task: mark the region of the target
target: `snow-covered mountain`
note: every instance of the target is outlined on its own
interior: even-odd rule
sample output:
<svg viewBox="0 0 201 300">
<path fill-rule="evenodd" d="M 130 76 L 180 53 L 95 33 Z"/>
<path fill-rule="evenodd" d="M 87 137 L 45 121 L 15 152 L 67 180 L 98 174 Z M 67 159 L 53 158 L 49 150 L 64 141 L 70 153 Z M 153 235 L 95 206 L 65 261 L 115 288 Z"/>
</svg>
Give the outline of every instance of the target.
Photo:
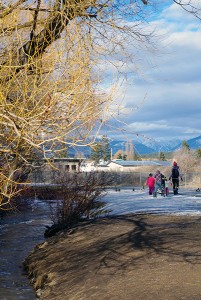
<svg viewBox="0 0 201 300">
<path fill-rule="evenodd" d="M 134 149 L 137 155 L 149 154 L 157 152 L 169 152 L 174 151 L 180 148 L 181 148 L 183 140 L 177 139 L 169 141 L 163 141 L 151 139 L 142 139 L 138 138 L 138 140 L 132 140 Z M 110 147 L 112 150 L 113 155 L 119 150 L 126 151 L 126 145 L 127 141 L 123 140 L 112 140 L 108 143 L 110 143 Z M 190 147 L 190 149 L 196 149 L 201 148 L 201 134 L 200 136 L 187 140 L 186 141 Z M 89 157 L 91 151 L 89 147 L 84 147 L 80 149 L 77 150 L 81 150 L 86 157 Z M 75 149 L 70 149 L 69 154 L 71 155 L 69 156 L 74 156 L 76 152 Z"/>
<path fill-rule="evenodd" d="M 150 154 L 156 152 L 169 152 L 174 151 L 180 148 L 181 148 L 183 140 L 179 139 L 175 139 L 170 141 L 163 141 L 150 139 L 146 139 L 142 140 L 138 139 L 137 141 L 133 140 L 134 149 L 137 154 Z M 201 135 L 199 136 L 185 141 L 187 142 L 187 143 L 190 147 L 190 149 L 196 149 L 201 148 Z M 125 148 L 126 141 L 113 141 L 110 144 L 112 149 L 114 154 L 117 151 Z"/>
<path fill-rule="evenodd" d="M 201 135 L 192 139 L 189 139 L 187 142 L 192 150 L 193 149 L 201 148 Z"/>
<path fill-rule="evenodd" d="M 158 152 L 162 151 L 165 152 L 169 152 L 173 149 L 177 147 L 182 143 L 182 140 L 178 139 L 170 140 L 172 141 L 162 140 L 146 139 L 141 142 L 141 143 L 149 148 L 153 149 L 154 151 L 152 152 Z"/>
<path fill-rule="evenodd" d="M 137 154 L 147 154 L 155 152 L 155 150 L 154 149 L 143 144 L 138 142 L 132 141 L 133 142 L 134 150 L 136 153 Z M 115 140 L 117 141 L 112 141 L 110 142 L 110 146 L 112 150 L 113 155 L 114 154 L 119 150 L 125 151 L 126 149 L 126 145 L 127 141 L 119 141 Z"/>
<path fill-rule="evenodd" d="M 198 136 L 194 138 L 187 140 L 186 141 L 190 148 L 191 149 L 196 149 L 201 148 L 201 135 L 199 136 Z M 182 147 L 182 140 L 179 144 L 172 148 L 172 151 L 174 151 Z"/>
</svg>

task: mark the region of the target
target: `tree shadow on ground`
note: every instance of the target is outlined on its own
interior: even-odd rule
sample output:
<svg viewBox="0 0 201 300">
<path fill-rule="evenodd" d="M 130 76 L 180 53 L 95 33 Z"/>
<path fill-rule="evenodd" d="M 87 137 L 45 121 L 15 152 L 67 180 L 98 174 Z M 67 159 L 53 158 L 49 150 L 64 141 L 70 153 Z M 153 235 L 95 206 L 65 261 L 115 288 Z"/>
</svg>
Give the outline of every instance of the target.
<svg viewBox="0 0 201 300">
<path fill-rule="evenodd" d="M 196 224 L 200 223 L 201 218 L 197 219 L 196 222 L 192 221 L 185 222 L 184 220 L 176 219 L 172 218 L 168 221 L 162 222 L 158 222 L 157 217 L 150 222 L 146 216 L 130 216 L 119 216 L 97 221 L 94 223 L 101 226 L 97 230 L 98 226 L 92 226 L 88 228 L 88 236 L 90 240 L 89 246 L 88 246 L 83 249 L 77 249 L 77 256 L 81 264 L 85 264 L 91 258 L 96 264 L 96 271 L 100 272 L 104 269 L 113 273 L 119 270 L 122 272 L 125 269 L 131 269 L 140 266 L 141 262 L 146 259 L 149 264 L 150 257 L 169 259 L 176 261 L 183 261 L 192 264 L 201 264 L 201 254 L 200 235 L 199 230 L 196 234 Z M 104 232 L 105 234 L 104 238 L 96 239 L 93 243 L 93 236 L 98 236 Z M 123 227 L 130 227 L 124 232 L 118 232 L 118 227 Z"/>
<path fill-rule="evenodd" d="M 201 218 L 197 217 L 179 217 L 148 215 L 137 215 L 129 215 L 101 218 L 76 226 L 73 230 L 61 233 L 48 239 L 36 248 L 34 252 L 26 259 L 25 266 L 33 283 L 35 289 L 42 288 L 46 285 L 50 285 L 49 289 L 52 294 L 52 284 L 59 279 L 57 292 L 62 294 L 63 289 L 71 290 L 73 287 L 72 294 L 78 290 L 87 293 L 89 288 L 92 288 L 91 293 L 95 293 L 97 299 L 108 299 L 103 297 L 103 293 L 106 288 L 110 291 L 111 283 L 115 285 L 114 289 L 121 292 L 124 298 L 124 287 L 120 286 L 123 279 L 123 284 L 132 288 L 139 274 L 142 275 L 134 287 L 139 286 L 140 291 L 146 289 L 150 290 L 150 284 L 145 289 L 144 285 L 153 272 L 163 286 L 168 278 L 173 278 L 173 288 L 175 275 L 181 277 L 183 272 L 191 271 L 188 280 L 193 292 L 198 283 L 192 282 L 191 277 L 196 270 L 199 278 L 201 262 L 201 247 L 200 243 L 201 233 Z M 144 281 L 142 280 L 147 273 L 149 274 Z M 97 285 L 100 290 L 97 297 Z M 167 271 L 164 276 L 162 276 L 164 271 Z M 64 299 L 62 298 L 53 298 L 51 299 Z M 124 281 L 128 279 L 128 284 Z"/>
</svg>

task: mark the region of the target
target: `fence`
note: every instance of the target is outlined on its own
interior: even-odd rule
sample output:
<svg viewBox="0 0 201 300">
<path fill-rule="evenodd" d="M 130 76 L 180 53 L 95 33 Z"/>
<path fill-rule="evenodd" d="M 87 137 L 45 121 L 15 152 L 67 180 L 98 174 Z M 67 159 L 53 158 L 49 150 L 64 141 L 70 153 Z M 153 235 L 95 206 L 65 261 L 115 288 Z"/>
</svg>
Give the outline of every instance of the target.
<svg viewBox="0 0 201 300">
<path fill-rule="evenodd" d="M 145 172 L 106 172 L 105 177 L 111 186 L 126 186 L 141 187 L 145 186 L 146 181 L 149 173 Z M 47 172 L 42 170 L 38 170 L 31 173 L 30 181 L 34 183 L 41 183 L 52 184 L 57 183 L 59 178 L 64 175 L 68 178 L 68 176 L 73 176 L 73 173 L 63 173 L 55 171 Z M 201 188 L 201 172 L 191 172 L 183 174 L 183 181 L 180 181 L 180 186 L 186 188 Z M 93 172 L 94 176 L 98 177 L 105 172 Z M 88 172 L 83 172 L 78 175 L 83 177 L 87 176 Z"/>
</svg>

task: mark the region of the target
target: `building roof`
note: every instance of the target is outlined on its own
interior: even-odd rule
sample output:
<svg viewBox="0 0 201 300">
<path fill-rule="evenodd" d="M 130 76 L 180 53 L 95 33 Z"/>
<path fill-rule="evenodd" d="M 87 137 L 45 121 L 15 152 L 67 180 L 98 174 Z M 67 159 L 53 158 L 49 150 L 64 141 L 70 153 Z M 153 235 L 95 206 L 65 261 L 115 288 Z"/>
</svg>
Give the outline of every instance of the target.
<svg viewBox="0 0 201 300">
<path fill-rule="evenodd" d="M 124 167 L 139 166 L 171 166 L 171 162 L 165 161 L 153 161 L 149 160 L 143 161 L 126 161 L 119 159 L 115 160 L 113 160 L 108 164 L 112 163 L 111 162 Z"/>
<path fill-rule="evenodd" d="M 60 161 L 67 162 L 78 162 L 83 161 L 86 159 L 84 158 L 78 158 L 64 157 L 58 158 L 60 157 L 54 157 L 53 159 L 54 161 L 58 161 L 62 162 Z"/>
</svg>

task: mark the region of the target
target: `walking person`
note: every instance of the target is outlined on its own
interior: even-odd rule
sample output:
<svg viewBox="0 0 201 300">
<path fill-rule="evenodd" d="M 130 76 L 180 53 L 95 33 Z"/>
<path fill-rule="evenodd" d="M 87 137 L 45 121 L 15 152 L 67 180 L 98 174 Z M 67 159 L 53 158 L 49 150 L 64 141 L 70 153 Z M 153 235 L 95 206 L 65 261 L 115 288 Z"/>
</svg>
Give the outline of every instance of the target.
<svg viewBox="0 0 201 300">
<path fill-rule="evenodd" d="M 177 195 L 178 194 L 179 182 L 179 176 L 181 179 L 181 181 L 183 181 L 182 176 L 181 177 L 179 167 L 175 161 L 174 160 L 171 172 L 171 175 L 169 176 L 169 180 L 172 180 L 173 190 L 174 195 Z"/>
<path fill-rule="evenodd" d="M 155 184 L 153 197 L 157 197 L 157 191 L 160 189 L 162 192 L 162 179 L 161 172 L 158 170 L 157 169 L 155 176 L 154 175 L 155 180 Z"/>
<path fill-rule="evenodd" d="M 155 178 L 154 178 L 152 173 L 150 173 L 148 178 L 147 179 L 146 184 L 149 188 L 149 195 L 152 195 L 154 191 L 155 182 Z"/>
</svg>

